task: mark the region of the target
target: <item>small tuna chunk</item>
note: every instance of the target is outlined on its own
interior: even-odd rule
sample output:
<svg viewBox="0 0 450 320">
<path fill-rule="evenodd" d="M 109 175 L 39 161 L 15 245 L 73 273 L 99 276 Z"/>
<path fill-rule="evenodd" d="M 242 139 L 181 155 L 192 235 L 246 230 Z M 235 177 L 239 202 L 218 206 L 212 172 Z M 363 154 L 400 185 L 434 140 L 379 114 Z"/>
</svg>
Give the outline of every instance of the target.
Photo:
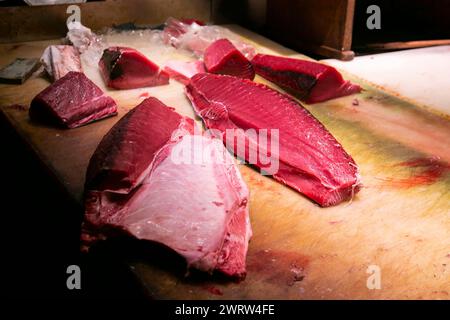
<svg viewBox="0 0 450 320">
<path fill-rule="evenodd" d="M 155 98 L 148 98 L 123 117 L 103 138 L 90 161 L 85 190 L 85 215 L 82 230 L 82 249 L 87 249 L 97 241 L 123 234 L 142 240 L 159 243 L 184 257 L 189 268 L 194 268 L 207 272 L 218 271 L 230 277 L 243 278 L 246 272 L 245 263 L 249 240 L 252 234 L 249 216 L 249 193 L 235 162 L 220 140 L 196 133 L 193 120 L 182 116 Z"/>
<path fill-rule="evenodd" d="M 115 101 L 110 97 L 104 94 L 102 90 L 86 77 L 84 73 L 71 71 L 38 94 L 32 101 L 29 112 L 31 118 L 37 120 L 53 122 L 67 128 L 75 128 L 94 121 L 117 114 L 117 106 Z"/>
<path fill-rule="evenodd" d="M 255 73 L 252 65 L 246 57 L 227 39 L 219 39 L 213 43 L 205 50 L 204 59 L 206 70 L 211 73 L 230 75 L 242 78 L 253 80 Z"/>
<path fill-rule="evenodd" d="M 342 76 L 335 68 L 316 62 L 292 58 L 260 54 L 258 54 L 251 60 L 256 73 L 266 79 L 294 93 L 302 100 L 311 104 L 320 102 L 360 92 L 361 87 L 348 81 L 345 81 Z"/>
<path fill-rule="evenodd" d="M 116 89 L 129 89 L 164 85 L 169 83 L 169 75 L 158 66 L 141 53 L 134 49 L 125 47 L 111 47 L 104 50 L 102 57 L 99 62 L 100 71 L 105 82 L 108 87 Z"/>
<path fill-rule="evenodd" d="M 200 60 L 189 62 L 173 60 L 168 62 L 163 69 L 169 74 L 171 78 L 176 80 L 186 85 L 195 74 L 207 72 L 205 70 L 204 63 Z"/>
</svg>

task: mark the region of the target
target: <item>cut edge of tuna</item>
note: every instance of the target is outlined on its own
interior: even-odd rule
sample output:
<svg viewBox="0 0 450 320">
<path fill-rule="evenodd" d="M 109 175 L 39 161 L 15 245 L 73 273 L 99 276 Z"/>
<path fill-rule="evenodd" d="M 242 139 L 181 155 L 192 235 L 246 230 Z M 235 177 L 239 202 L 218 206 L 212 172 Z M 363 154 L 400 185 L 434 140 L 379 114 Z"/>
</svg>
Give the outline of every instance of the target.
<svg viewBox="0 0 450 320">
<path fill-rule="evenodd" d="M 262 77 L 297 95 L 302 100 L 309 104 L 317 103 L 340 97 L 358 93 L 362 90 L 360 86 L 344 80 L 341 74 L 333 67 L 313 61 L 262 54 L 258 54 L 251 60 L 256 73 Z"/>
<path fill-rule="evenodd" d="M 227 147 L 235 145 L 231 151 L 239 157 L 249 160 L 249 151 L 256 150 L 265 150 L 255 138 L 243 133 L 242 129 L 278 129 L 280 137 L 278 154 L 271 149 L 269 158 L 279 163 L 278 171 L 272 173 L 273 178 L 289 186 L 324 207 L 331 206 L 352 198 L 360 190 L 361 184 L 357 166 L 352 158 L 326 128 L 305 109 L 293 99 L 266 86 L 244 79 L 228 76 L 208 74 L 200 74 L 193 77 L 186 89 L 186 93 L 196 112 L 203 120 L 207 128 L 222 131 L 222 138 Z M 245 142 L 245 154 L 239 154 L 237 147 L 234 143 L 235 139 Z M 259 161 L 253 164 L 265 172 L 268 166 Z M 260 97 L 259 103 L 254 102 Z"/>
<path fill-rule="evenodd" d="M 164 85 L 169 84 L 169 75 L 156 64 L 148 59 L 147 57 L 135 49 L 127 47 L 120 47 L 116 46 L 105 49 L 99 62 L 100 72 L 104 81 L 108 87 L 116 89 L 131 89 Z"/>
<path fill-rule="evenodd" d="M 32 100 L 29 111 L 30 118 L 38 120 L 51 121 L 67 128 L 74 128 L 111 116 L 117 115 L 117 106 L 115 101 L 104 93 L 101 89 L 81 72 L 70 71 L 63 77 L 53 83 L 42 91 Z"/>
<path fill-rule="evenodd" d="M 219 39 L 206 48 L 204 55 L 204 62 L 207 71 L 211 73 L 230 75 L 251 80 L 255 77 L 255 72 L 251 63 L 228 39 Z"/>
<path fill-rule="evenodd" d="M 228 276 L 242 279 L 245 275 L 245 259 L 248 248 L 248 242 L 252 234 L 250 225 L 248 204 L 249 192 L 233 158 L 224 147 L 220 140 L 196 134 L 193 120 L 178 114 L 155 98 L 148 98 L 123 117 L 105 136 L 91 158 L 86 180 L 85 195 L 85 216 L 82 228 L 82 250 L 87 251 L 91 245 L 97 241 L 124 234 L 143 240 L 158 243 L 176 252 L 185 258 L 188 268 L 194 268 L 208 272 L 218 271 Z M 130 158 L 130 164 L 135 162 L 140 169 L 122 166 L 122 170 L 130 170 L 131 183 L 122 183 L 123 176 L 119 170 L 109 171 L 109 164 L 117 169 L 124 158 Z M 177 158 L 184 151 L 192 152 L 193 157 L 198 152 L 207 157 L 205 163 L 185 163 Z M 96 176 L 103 180 L 107 191 L 99 191 L 91 181 L 98 181 Z M 149 143 L 158 132 L 164 136 L 155 143 Z M 169 123 L 171 118 L 179 122 L 177 126 Z M 119 173 L 118 179 L 107 177 Z M 111 147 L 117 147 L 114 151 L 107 153 Z M 104 174 L 103 165 L 110 174 Z M 145 160 L 136 159 L 140 156 L 145 156 Z M 139 156 L 133 156 L 137 151 L 141 151 Z M 136 131 L 126 132 L 134 127 Z M 117 160 L 107 159 L 109 155 Z M 130 140 L 135 148 L 130 148 Z"/>
</svg>

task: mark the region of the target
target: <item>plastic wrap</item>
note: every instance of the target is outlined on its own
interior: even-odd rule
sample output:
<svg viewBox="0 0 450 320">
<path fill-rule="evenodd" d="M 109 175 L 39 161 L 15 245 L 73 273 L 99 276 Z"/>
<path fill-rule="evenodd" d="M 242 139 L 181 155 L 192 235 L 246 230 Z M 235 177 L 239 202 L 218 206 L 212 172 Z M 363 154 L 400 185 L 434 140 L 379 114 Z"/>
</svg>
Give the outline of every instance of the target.
<svg viewBox="0 0 450 320">
<path fill-rule="evenodd" d="M 204 25 L 200 22 L 195 20 L 178 20 L 174 18 L 170 18 L 166 21 L 166 25 L 162 33 L 162 37 L 164 42 L 173 46 L 178 49 L 184 49 L 193 52 L 195 56 L 199 58 L 203 57 L 203 53 L 210 44 L 217 40 L 225 38 L 231 41 L 236 48 L 244 54 L 248 59 L 252 59 L 255 54 L 255 49 L 250 45 L 242 41 L 240 37 L 228 30 L 219 26 L 211 25 Z"/>
</svg>

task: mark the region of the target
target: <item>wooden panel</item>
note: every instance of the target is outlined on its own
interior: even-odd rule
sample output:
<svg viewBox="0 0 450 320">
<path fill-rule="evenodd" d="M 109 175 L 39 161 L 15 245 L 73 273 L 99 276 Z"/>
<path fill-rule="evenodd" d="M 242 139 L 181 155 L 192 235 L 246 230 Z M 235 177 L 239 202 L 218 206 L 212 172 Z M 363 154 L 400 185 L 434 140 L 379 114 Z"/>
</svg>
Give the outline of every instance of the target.
<svg viewBox="0 0 450 320">
<path fill-rule="evenodd" d="M 449 299 L 450 277 L 450 177 L 449 173 L 450 153 L 450 122 L 394 95 L 388 94 L 359 79 L 345 74 L 347 78 L 363 85 L 365 91 L 357 96 L 345 97 L 306 107 L 325 125 L 355 159 L 360 168 L 364 187 L 352 202 L 325 209 L 315 205 L 301 195 L 246 166 L 239 166 L 250 189 L 250 214 L 254 235 L 249 246 L 247 278 L 238 284 L 216 276 L 184 276 L 184 265 L 178 260 L 158 261 L 156 256 L 144 250 L 137 253 L 127 263 L 149 295 L 162 298 L 181 298 L 238 299 L 257 298 L 302 299 L 310 298 L 321 299 L 355 298 L 378 299 L 435 298 Z M 81 202 L 84 175 L 89 158 L 103 135 L 125 112 L 137 104 L 146 95 L 154 95 L 184 115 L 194 116 L 192 108 L 183 91 L 183 86 L 173 81 L 167 86 L 119 91 L 108 91 L 120 104 L 119 116 L 71 130 L 61 130 L 39 125 L 28 120 L 27 108 L 7 107 L 14 103 L 28 104 L 34 95 L 49 84 L 44 79 L 33 79 L 20 86 L 0 85 L 0 103 L 3 115 L 55 175 L 76 201 Z M 18 56 L 39 56 L 49 41 L 0 46 L 0 65 Z M 305 57 L 241 28 L 229 26 L 256 46 L 259 52 L 296 57 Z M 147 42 L 131 37 L 126 39 L 122 37 L 120 43 L 135 47 L 160 64 L 165 60 L 181 56 L 170 50 L 163 56 Z M 379 266 L 381 271 L 381 290 L 367 289 L 367 268 L 372 265 Z M 97 70 L 86 68 L 88 76 L 103 87 Z M 257 82 L 268 83 L 257 76 Z"/>
<path fill-rule="evenodd" d="M 155 24 L 162 23 L 170 16 L 195 18 L 206 21 L 210 20 L 211 5 L 210 0 L 192 0 L 188 1 L 178 0 L 165 1 L 161 0 L 105 0 L 107 1 L 85 3 L 77 5 L 81 8 L 81 20 L 83 24 L 95 30 L 121 23 L 133 22 L 137 24 Z M 21 7 L 14 7 L 0 8 L 0 43 L 28 41 L 64 37 L 67 31 L 66 21 L 69 16 L 66 12 L 68 5 L 53 5 L 55 6 Z"/>
<path fill-rule="evenodd" d="M 267 23 L 270 34 L 276 39 L 279 39 L 295 47 L 304 49 L 327 56 L 350 60 L 354 56 L 351 50 L 353 18 L 354 8 L 355 4 L 354 0 L 340 0 L 336 1 L 320 0 L 313 1 L 301 0 L 268 0 L 267 15 Z"/>
</svg>

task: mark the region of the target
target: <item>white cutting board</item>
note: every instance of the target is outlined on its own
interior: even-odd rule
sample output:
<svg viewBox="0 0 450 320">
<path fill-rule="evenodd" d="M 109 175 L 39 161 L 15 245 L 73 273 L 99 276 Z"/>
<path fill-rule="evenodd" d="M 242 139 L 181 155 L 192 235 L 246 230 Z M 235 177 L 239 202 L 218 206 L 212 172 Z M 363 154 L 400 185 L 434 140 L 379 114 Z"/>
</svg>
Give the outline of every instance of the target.
<svg viewBox="0 0 450 320">
<path fill-rule="evenodd" d="M 369 55 L 357 57 L 354 60 L 346 62 L 333 59 L 327 59 L 322 61 L 369 81 L 381 87 L 386 90 L 401 96 L 432 110 L 450 116 L 450 46 L 437 46 L 432 47 L 399 51 L 393 52 Z"/>
</svg>

